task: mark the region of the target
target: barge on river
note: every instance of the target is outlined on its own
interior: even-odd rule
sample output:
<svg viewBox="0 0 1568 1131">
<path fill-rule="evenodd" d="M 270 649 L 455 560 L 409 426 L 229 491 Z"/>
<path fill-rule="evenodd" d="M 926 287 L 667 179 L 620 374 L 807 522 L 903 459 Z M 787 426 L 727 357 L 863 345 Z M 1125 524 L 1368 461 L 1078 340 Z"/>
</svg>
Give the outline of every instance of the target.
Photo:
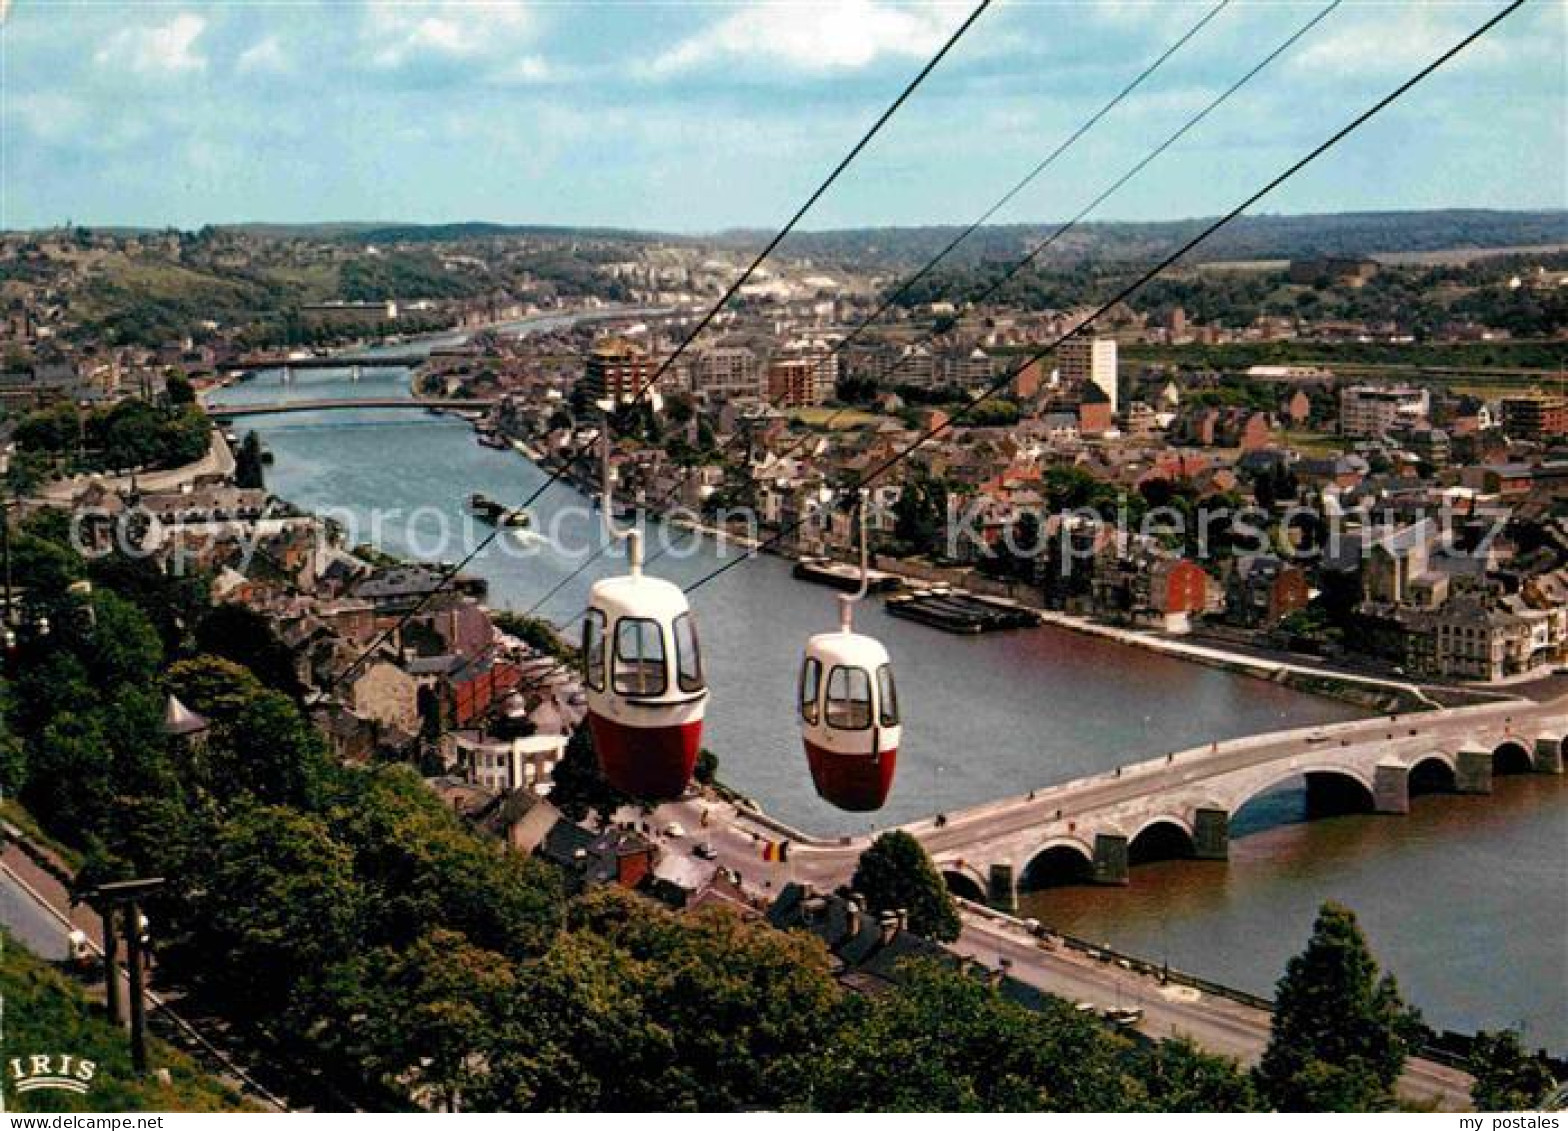
<svg viewBox="0 0 1568 1131">
<path fill-rule="evenodd" d="M 935 587 L 924 591 L 890 596 L 886 602 L 887 614 L 958 634 L 974 634 L 1038 626 L 1041 619 L 1032 611 L 1006 601 L 979 596 L 945 587 Z"/>
<path fill-rule="evenodd" d="M 847 592 L 855 592 L 859 587 L 861 578 L 858 569 L 821 557 L 803 557 L 796 562 L 791 572 L 795 578 L 829 586 Z M 868 592 L 887 592 L 900 588 L 901 580 L 897 575 L 875 570 L 867 570 L 866 576 Z"/>
</svg>

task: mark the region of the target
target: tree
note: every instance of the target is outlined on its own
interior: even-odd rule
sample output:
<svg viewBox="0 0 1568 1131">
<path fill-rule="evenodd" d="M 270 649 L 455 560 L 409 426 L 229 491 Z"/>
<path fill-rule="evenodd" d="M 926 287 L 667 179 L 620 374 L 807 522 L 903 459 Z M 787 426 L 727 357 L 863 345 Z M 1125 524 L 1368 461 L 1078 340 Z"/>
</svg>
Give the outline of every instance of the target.
<svg viewBox="0 0 1568 1131">
<path fill-rule="evenodd" d="M 292 653 L 278 637 L 269 618 L 243 605 L 224 603 L 213 607 L 202 619 L 197 629 L 195 643 L 199 651 L 228 659 L 246 668 L 262 683 L 297 700 L 303 699 L 304 689 L 298 678 Z"/>
<path fill-rule="evenodd" d="M 1145 1107 L 1158 1112 L 1240 1112 L 1256 1110 L 1256 1094 L 1249 1076 L 1232 1060 L 1204 1052 L 1187 1038 L 1166 1040 L 1139 1050 L 1134 1057 L 1131 1073 L 1143 1086 L 1146 1092 Z"/>
<path fill-rule="evenodd" d="M 260 489 L 264 487 L 264 463 L 262 447 L 256 433 L 252 431 L 246 434 L 235 457 L 234 477 L 236 485 L 242 488 Z"/>
<path fill-rule="evenodd" d="M 699 751 L 695 767 L 694 777 L 702 785 L 711 786 L 716 783 L 719 767 L 719 760 L 716 754 L 704 746 Z"/>
<path fill-rule="evenodd" d="M 320 736 L 289 697 L 264 686 L 250 671 L 228 660 L 202 655 L 173 665 L 167 675 L 168 688 L 188 707 L 205 717 L 212 726 L 206 747 L 205 768 L 188 771 L 189 780 L 226 808 L 245 794 L 266 803 L 312 806 L 329 764 Z"/>
<path fill-rule="evenodd" d="M 550 795 L 551 803 L 570 820 L 580 821 L 594 812 L 602 819 L 606 819 L 622 806 L 633 803 L 633 799 L 617 790 L 605 779 L 600 770 L 589 727 L 585 724 L 577 727 L 571 735 L 562 759 L 554 768 L 552 789 Z"/>
<path fill-rule="evenodd" d="M 923 847 L 913 836 L 899 829 L 882 834 L 860 857 L 852 882 L 853 889 L 865 897 L 869 908 L 875 912 L 902 910 L 907 912 L 909 928 L 920 934 L 941 941 L 954 941 L 962 929 L 957 908 L 940 875 Z"/>
<path fill-rule="evenodd" d="M 428 1101 L 447 1111 L 463 1110 L 466 1098 L 484 1077 L 482 1053 L 491 1038 L 492 1022 L 516 982 L 504 956 L 472 945 L 462 934 L 439 929 L 428 932 L 405 951 L 388 950 L 372 955 L 364 965 L 373 980 L 369 989 L 372 1025 L 345 1017 L 345 1030 L 366 1029 L 369 1040 L 364 1066 L 369 1074 L 396 1088 L 428 1093 Z"/>
<path fill-rule="evenodd" d="M 826 1044 L 839 1019 L 842 994 L 831 975 L 826 952 L 815 939 L 746 921 L 729 909 L 710 907 L 679 917 L 618 890 L 606 889 L 581 899 L 569 918 L 574 931 L 609 942 L 632 961 L 639 972 L 637 992 L 646 1014 L 668 1029 L 674 1048 L 661 1080 L 633 1085 L 663 1089 L 660 1106 L 734 1111 L 798 1103 L 808 1093 L 819 1049 Z M 610 1088 L 624 1087 L 612 1078 Z"/>
<path fill-rule="evenodd" d="M 539 653 L 572 663 L 578 662 L 577 650 L 563 641 L 551 624 L 541 618 L 526 616 L 508 611 L 494 613 L 492 618 L 495 625 L 503 632 L 516 637 Z"/>
<path fill-rule="evenodd" d="M 905 550 L 918 553 L 939 552 L 944 543 L 943 537 L 948 515 L 947 490 L 941 483 L 924 474 L 913 474 L 907 478 L 893 507 L 894 521 L 894 536 Z"/>
<path fill-rule="evenodd" d="M 168 653 L 182 652 L 189 630 L 211 611 L 209 577 L 200 571 L 184 575 L 165 572 L 155 559 L 116 551 L 88 562 L 88 574 L 96 589 L 110 590 L 135 604 L 156 628 Z"/>
<path fill-rule="evenodd" d="M 1475 1080 L 1471 1093 L 1476 1109 L 1483 1112 L 1500 1112 L 1526 1110 L 1536 1107 L 1555 1086 L 1556 1081 L 1544 1063 L 1524 1050 L 1515 1031 L 1505 1030 L 1499 1032 L 1478 1032 L 1466 1065 Z"/>
<path fill-rule="evenodd" d="M 353 850 L 357 874 L 368 895 L 361 935 L 372 944 L 409 945 L 423 932 L 438 928 L 461 933 L 475 945 L 519 959 L 541 952 L 560 920 L 561 896 L 557 873 L 533 857 L 498 852 L 475 836 L 406 766 L 393 765 L 365 771 L 346 771 L 337 778 L 337 795 L 328 806 L 336 838 Z"/>
<path fill-rule="evenodd" d="M 195 405 L 197 401 L 196 393 L 194 387 L 188 378 L 181 374 L 171 373 L 165 379 L 165 390 L 168 402 L 172 406 L 181 408 Z"/>
<path fill-rule="evenodd" d="M 487 1056 L 491 1070 L 480 1104 L 488 1110 L 521 1111 L 606 1110 L 639 1111 L 667 1110 L 676 1106 L 669 1097 L 684 1094 L 676 1065 L 675 1033 L 650 1011 L 642 996 L 649 968 L 609 942 L 580 931 L 564 935 L 542 959 L 520 970 L 516 991 L 507 1002 Z"/>
<path fill-rule="evenodd" d="M 180 956 L 181 962 L 248 1021 L 276 1016 L 289 998 L 299 999 L 328 968 L 354 952 L 364 893 L 354 873 L 353 853 L 334 839 L 321 819 L 286 808 L 257 806 L 240 813 L 223 825 L 217 837 L 211 871 L 196 899 L 188 948 Z"/>
<path fill-rule="evenodd" d="M 1278 985 L 1271 1038 L 1257 1072 L 1260 1091 L 1275 1108 L 1285 1111 L 1331 1111 L 1376 1110 L 1388 1107 L 1412 1041 L 1419 1031 L 1419 1017 L 1403 1003 L 1392 975 L 1382 975 L 1352 911 L 1332 900 L 1322 905 L 1305 951 L 1291 959 Z"/>
<path fill-rule="evenodd" d="M 81 644 L 81 656 L 97 688 L 112 692 L 124 684 L 145 685 L 153 682 L 162 666 L 163 648 L 158 633 L 138 607 L 111 591 L 95 591 L 91 597 L 92 620 L 90 630 Z"/>
<path fill-rule="evenodd" d="M 27 772 L 27 762 L 24 745 L 11 729 L 5 709 L 0 705 L 0 797 L 11 798 L 22 788 Z M 0 684 L 0 696 L 9 695 L 9 689 Z"/>
<path fill-rule="evenodd" d="M 1126 1043 L 1061 1000 L 1047 999 L 1038 1013 L 1007 1000 L 984 981 L 926 960 L 904 964 L 898 989 L 859 1005 L 835 1032 L 812 1080 L 811 1107 L 828 1111 L 1124 1111 L 1137 1107 L 1137 1086 L 1121 1064 Z"/>
</svg>

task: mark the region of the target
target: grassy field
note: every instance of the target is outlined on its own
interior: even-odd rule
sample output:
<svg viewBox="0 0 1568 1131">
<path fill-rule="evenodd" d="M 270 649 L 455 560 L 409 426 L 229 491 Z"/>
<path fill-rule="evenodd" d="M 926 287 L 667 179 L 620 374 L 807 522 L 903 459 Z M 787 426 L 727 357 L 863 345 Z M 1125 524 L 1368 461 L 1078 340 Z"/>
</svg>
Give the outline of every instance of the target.
<svg viewBox="0 0 1568 1131">
<path fill-rule="evenodd" d="M 167 1070 L 170 1078 L 166 1085 L 155 1078 L 137 1079 L 132 1071 L 126 1037 L 106 1023 L 99 1008 L 89 1001 L 77 985 L 0 932 L 0 988 L 4 1009 L 3 1082 L 7 1112 L 254 1111 L 242 1097 L 205 1073 L 180 1051 L 154 1040 L 149 1051 L 153 1068 Z M 59 1072 L 59 1057 L 70 1055 L 74 1063 L 91 1062 L 93 1067 L 86 1094 L 54 1090 L 17 1091 L 13 1057 L 27 1065 L 35 1054 L 53 1057 L 51 1072 Z"/>
<path fill-rule="evenodd" d="M 837 409 L 829 407 L 796 408 L 790 412 L 790 420 L 815 428 L 824 427 L 831 418 L 833 430 L 844 430 L 879 424 L 894 419 L 886 416 L 858 409 Z"/>
<path fill-rule="evenodd" d="M 1330 432 L 1317 432 L 1304 429 L 1292 429 L 1281 435 L 1281 443 L 1285 446 L 1295 449 L 1308 455 L 1323 455 L 1347 451 L 1351 441 Z"/>
</svg>

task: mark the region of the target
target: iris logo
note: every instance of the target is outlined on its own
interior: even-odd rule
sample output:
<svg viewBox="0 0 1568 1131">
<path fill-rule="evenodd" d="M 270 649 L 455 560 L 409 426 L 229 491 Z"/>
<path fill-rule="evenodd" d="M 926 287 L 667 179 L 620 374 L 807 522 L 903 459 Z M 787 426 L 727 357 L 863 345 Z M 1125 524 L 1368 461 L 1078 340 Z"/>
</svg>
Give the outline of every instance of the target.
<svg viewBox="0 0 1568 1131">
<path fill-rule="evenodd" d="M 13 1057 L 7 1063 L 7 1074 L 14 1090 L 19 1093 L 41 1090 L 58 1090 L 84 1094 L 88 1091 L 97 1069 L 95 1061 L 78 1058 L 70 1054 L 34 1054 L 27 1057 Z"/>
</svg>

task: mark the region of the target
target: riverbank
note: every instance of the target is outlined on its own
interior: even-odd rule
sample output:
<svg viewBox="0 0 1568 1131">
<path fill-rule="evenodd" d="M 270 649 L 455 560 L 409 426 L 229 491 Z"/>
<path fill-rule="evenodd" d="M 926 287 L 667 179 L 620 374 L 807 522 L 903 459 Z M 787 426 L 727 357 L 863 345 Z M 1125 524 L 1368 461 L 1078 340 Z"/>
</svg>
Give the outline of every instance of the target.
<svg viewBox="0 0 1568 1131">
<path fill-rule="evenodd" d="M 1417 684 L 1275 660 L 1100 623 L 1066 613 L 1042 611 L 1043 622 L 1077 633 L 1111 639 L 1127 646 L 1141 648 L 1282 685 L 1298 691 L 1331 697 L 1374 713 L 1405 713 L 1445 708 Z"/>
<path fill-rule="evenodd" d="M 235 469 L 235 457 L 220 428 L 213 427 L 208 450 L 200 459 L 176 468 L 122 475 L 106 475 L 84 474 L 51 481 L 39 487 L 33 497 L 36 501 L 51 505 L 69 504 L 82 490 L 95 483 L 115 492 L 128 490 L 133 486 L 143 494 L 178 490 L 202 477 L 231 477 Z"/>
<path fill-rule="evenodd" d="M 972 594 L 979 599 L 1029 612 L 1044 624 L 1134 647 L 1283 686 L 1303 693 L 1334 699 L 1370 713 L 1395 713 L 1439 709 L 1447 706 L 1415 683 L 1252 655 L 1242 652 L 1185 642 L 1172 637 L 1105 624 L 1083 617 L 1049 610 L 1014 596 L 980 592 Z M 794 563 L 801 558 L 783 550 L 771 539 L 754 537 L 710 524 L 684 511 L 654 516 L 667 527 L 709 537 L 724 546 L 741 548 L 749 554 L 765 553 Z M 904 589 L 916 589 L 933 583 L 951 584 L 956 592 L 970 593 L 975 575 L 959 576 L 951 580 L 913 569 L 908 562 L 878 555 L 874 560 L 878 572 L 896 577 Z M 560 478 L 586 494 L 593 494 L 598 486 L 590 477 L 569 466 Z M 511 441 L 527 459 L 535 454 L 520 441 Z M 548 470 L 559 467 L 559 459 L 541 464 Z"/>
</svg>

